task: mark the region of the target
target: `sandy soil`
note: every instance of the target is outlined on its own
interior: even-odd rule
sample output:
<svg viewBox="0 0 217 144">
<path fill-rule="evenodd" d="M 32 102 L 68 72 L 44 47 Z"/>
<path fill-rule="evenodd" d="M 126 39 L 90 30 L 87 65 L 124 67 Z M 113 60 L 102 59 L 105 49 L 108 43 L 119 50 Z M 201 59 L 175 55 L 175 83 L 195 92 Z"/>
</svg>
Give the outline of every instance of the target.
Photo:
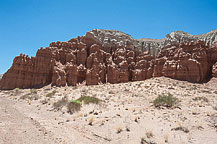
<svg viewBox="0 0 217 144">
<path fill-rule="evenodd" d="M 6 144 L 53 143 L 73 144 L 84 143 L 92 144 L 93 143 L 102 144 L 106 143 L 117 144 L 134 144 L 138 143 L 149 144 L 162 144 L 166 143 L 175 144 L 186 144 L 190 143 L 195 144 L 217 144 L 217 88 L 211 83 L 217 80 L 213 80 L 206 84 L 197 84 L 161 77 L 143 81 L 118 84 L 106 84 L 94 86 L 87 86 L 81 85 L 74 87 L 55 87 L 47 86 L 43 88 L 35 90 L 26 89 L 22 90 L 18 89 L 10 91 L 0 91 L 0 143 Z M 67 108 L 63 103 L 62 108 L 56 109 L 53 104 L 64 98 L 68 100 L 76 99 L 82 96 L 93 96 L 102 100 L 101 104 L 97 105 L 93 104 L 83 105 L 80 111 L 70 114 L 67 112 Z M 153 101 L 160 95 L 166 95 L 169 93 L 180 101 L 174 108 L 164 108 L 166 107 L 157 108 L 153 105 Z M 55 89 L 56 93 L 52 95 L 51 94 Z M 92 121 L 92 125 L 88 124 Z"/>
</svg>

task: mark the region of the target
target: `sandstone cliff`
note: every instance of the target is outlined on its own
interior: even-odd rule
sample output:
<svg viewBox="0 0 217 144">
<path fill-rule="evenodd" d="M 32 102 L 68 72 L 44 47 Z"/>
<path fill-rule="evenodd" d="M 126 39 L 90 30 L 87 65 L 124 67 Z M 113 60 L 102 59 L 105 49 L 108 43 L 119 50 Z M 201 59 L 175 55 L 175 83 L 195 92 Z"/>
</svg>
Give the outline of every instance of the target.
<svg viewBox="0 0 217 144">
<path fill-rule="evenodd" d="M 144 39 L 136 40 L 129 35 L 119 31 L 109 30 L 101 30 L 97 29 L 86 33 L 86 35 L 63 42 L 52 42 L 48 47 L 39 49 L 35 57 L 30 57 L 23 54 L 14 58 L 13 64 L 9 70 L 5 73 L 0 81 L 0 89 L 28 88 L 41 87 L 50 84 L 57 86 L 66 86 L 64 85 L 74 86 L 84 82 L 88 85 L 95 85 L 101 83 L 118 83 L 132 81 L 144 80 L 152 77 L 163 76 L 170 77 L 176 79 L 185 80 L 193 82 L 202 82 L 207 80 L 215 71 L 215 64 L 217 61 L 216 31 L 211 32 L 200 36 L 195 36 L 182 32 L 174 32 L 166 36 L 166 38 L 161 40 Z"/>
</svg>

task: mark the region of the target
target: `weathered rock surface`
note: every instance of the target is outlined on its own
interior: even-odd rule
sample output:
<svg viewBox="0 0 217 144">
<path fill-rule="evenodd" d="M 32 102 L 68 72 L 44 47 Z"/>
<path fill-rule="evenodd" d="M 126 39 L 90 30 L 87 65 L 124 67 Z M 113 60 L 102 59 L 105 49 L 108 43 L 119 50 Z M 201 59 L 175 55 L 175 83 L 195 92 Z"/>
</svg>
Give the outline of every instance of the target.
<svg viewBox="0 0 217 144">
<path fill-rule="evenodd" d="M 50 84 L 57 86 L 74 86 L 80 83 L 85 83 L 88 85 L 94 85 L 102 83 L 119 83 L 123 82 L 144 80 L 153 77 L 164 76 L 176 79 L 194 82 L 202 82 L 207 80 L 211 75 L 215 76 L 215 64 L 217 61 L 216 31 L 211 32 L 200 36 L 195 36 L 182 32 L 174 32 L 170 34 L 163 40 L 154 40 L 148 39 L 134 40 L 131 36 L 119 31 L 107 30 L 92 30 L 85 35 L 65 42 L 52 42 L 48 47 L 39 49 L 35 57 L 30 58 L 27 56 L 22 54 L 14 59 L 13 64 L 9 70 L 5 73 L 0 81 L 0 89 L 28 88 L 37 87 L 41 87 L 45 85 Z M 153 49 L 152 44 L 156 46 L 157 51 Z M 197 41 L 200 39 L 205 39 L 205 41 Z"/>
<path fill-rule="evenodd" d="M 52 71 L 51 71 L 53 63 L 51 50 L 48 48 L 44 48 L 46 49 L 39 49 L 36 55 L 36 57 L 32 57 L 30 59 L 28 56 L 21 54 L 21 55 L 14 58 L 13 64 L 9 70 L 4 74 L 0 82 L 0 89 L 4 89 L 23 88 L 34 87 L 38 87 L 51 83 L 52 75 Z"/>
<path fill-rule="evenodd" d="M 200 40 L 205 42 L 206 45 L 211 46 L 215 43 L 217 42 L 217 30 L 213 30 L 213 31 L 204 34 L 198 35 L 193 35 L 186 32 L 180 31 L 175 31 L 169 34 L 167 34 L 165 38 L 161 39 L 138 39 L 138 45 L 141 49 L 142 51 L 146 51 L 146 50 L 150 51 L 150 54 L 155 55 L 157 55 L 160 51 L 161 49 L 165 47 L 169 47 L 172 45 L 177 45 L 177 46 L 182 42 L 195 42 Z"/>
<path fill-rule="evenodd" d="M 194 42 L 186 43 L 182 42 L 179 46 L 173 46 L 170 48 L 162 49 L 162 50 L 159 55 L 160 59 L 162 57 L 166 57 L 166 61 L 161 66 L 161 70 L 163 76 L 174 78 L 174 79 L 185 80 L 193 82 L 201 82 L 206 80 L 209 75 L 210 67 L 208 64 L 208 46 L 207 46 L 201 41 L 197 41 L 199 42 Z"/>
</svg>

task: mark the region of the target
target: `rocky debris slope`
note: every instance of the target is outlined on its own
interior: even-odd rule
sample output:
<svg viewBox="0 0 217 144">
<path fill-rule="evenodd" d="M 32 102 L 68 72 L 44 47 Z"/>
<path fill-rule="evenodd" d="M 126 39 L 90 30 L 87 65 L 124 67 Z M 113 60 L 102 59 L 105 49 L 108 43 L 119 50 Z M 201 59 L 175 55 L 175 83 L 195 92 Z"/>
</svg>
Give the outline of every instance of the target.
<svg viewBox="0 0 217 144">
<path fill-rule="evenodd" d="M 29 57 L 22 54 L 14 59 L 12 67 L 5 73 L 0 83 L 0 89 L 28 88 L 37 87 L 41 87 L 50 84 L 57 86 L 66 86 L 64 85 L 74 86 L 80 83 L 86 82 L 87 85 L 95 85 L 101 83 L 119 83 L 123 82 L 144 80 L 152 77 L 163 76 L 194 82 L 202 82 L 212 75 L 212 67 L 217 61 L 217 46 L 214 44 L 211 46 L 204 44 L 208 42 L 201 41 L 176 43 L 171 39 L 169 43 L 169 36 L 163 41 L 168 43 L 156 57 L 151 55 L 149 50 L 144 47 L 145 40 L 134 40 L 131 36 L 119 31 L 109 30 L 92 30 L 85 35 L 65 42 L 52 42 L 47 48 L 40 48 L 37 52 L 36 57 Z"/>
</svg>

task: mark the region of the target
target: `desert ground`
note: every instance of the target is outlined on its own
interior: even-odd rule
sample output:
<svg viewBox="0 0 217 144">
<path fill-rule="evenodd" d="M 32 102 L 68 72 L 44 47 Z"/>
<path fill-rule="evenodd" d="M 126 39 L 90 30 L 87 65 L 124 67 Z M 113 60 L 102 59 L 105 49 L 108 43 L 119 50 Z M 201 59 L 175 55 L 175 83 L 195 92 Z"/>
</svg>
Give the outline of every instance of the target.
<svg viewBox="0 0 217 144">
<path fill-rule="evenodd" d="M 86 86 L 83 84 L 73 87 L 52 87 L 49 85 L 39 89 L 16 89 L 8 91 L 0 91 L 0 143 L 3 144 L 92 144 L 162 144 L 166 143 L 171 144 L 217 144 L 217 79 L 213 78 L 210 82 L 203 84 L 198 84 L 175 80 L 163 77 L 158 78 L 153 78 L 143 81 L 132 82 L 117 84 L 103 84 L 92 86 Z M 82 103 L 80 110 L 70 113 L 68 111 L 68 105 L 69 101 L 77 99 L 84 96 L 88 96 L 97 98 L 101 101 L 96 104 L 88 104 Z M 176 102 L 172 107 L 164 106 L 156 106 L 154 103 L 155 99 L 163 95 L 169 95 L 176 98 Z"/>
</svg>

